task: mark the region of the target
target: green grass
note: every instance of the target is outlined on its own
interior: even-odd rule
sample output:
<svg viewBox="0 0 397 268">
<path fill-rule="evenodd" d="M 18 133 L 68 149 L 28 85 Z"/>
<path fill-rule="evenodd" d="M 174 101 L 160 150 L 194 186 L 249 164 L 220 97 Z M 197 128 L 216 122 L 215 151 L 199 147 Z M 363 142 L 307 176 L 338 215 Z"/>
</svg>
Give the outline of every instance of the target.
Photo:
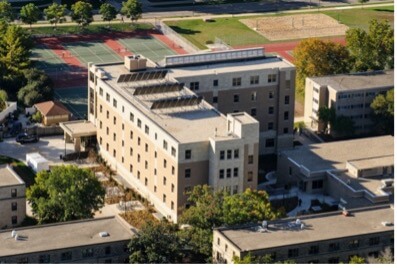
<svg viewBox="0 0 397 268">
<path fill-rule="evenodd" d="M 169 26 L 199 48 L 206 49 L 206 44 L 214 41 L 215 37 L 219 37 L 228 44 L 233 46 L 250 45 L 272 43 L 268 39 L 257 33 L 239 21 L 240 20 L 246 18 L 258 18 L 258 16 L 253 16 L 249 17 L 241 17 L 219 18 L 213 19 L 212 22 L 205 22 L 202 20 L 191 20 L 169 21 L 165 22 Z M 321 11 L 321 13 L 331 16 L 342 23 L 350 27 L 358 27 L 364 29 L 368 29 L 370 19 L 387 19 L 393 26 L 394 14 L 394 6 L 385 6 L 387 7 L 360 9 L 351 9 L 332 11 Z M 272 16 L 288 16 L 288 14 L 278 14 L 276 15 L 269 15 Z M 312 12 L 299 13 L 303 14 L 314 13 Z"/>
<path fill-rule="evenodd" d="M 35 174 L 31 168 L 27 166 L 22 162 L 16 159 L 1 155 L 0 156 L 0 165 L 3 164 L 10 164 L 13 168 L 14 170 L 21 178 L 26 184 L 26 187 L 28 187 L 33 184 L 34 184 L 35 178 Z"/>
<path fill-rule="evenodd" d="M 38 27 L 32 28 L 31 32 L 33 35 L 46 34 L 56 35 L 75 34 L 86 34 L 103 33 L 107 33 L 116 31 L 121 32 L 130 32 L 136 30 L 148 30 L 153 28 L 153 25 L 145 23 L 133 23 L 135 24 L 127 23 L 120 23 L 118 24 L 110 24 L 110 26 L 107 24 L 96 24 L 90 25 L 82 29 L 80 26 L 63 26 L 62 24 L 58 24 L 56 29 L 54 31 L 54 27 Z"/>
</svg>

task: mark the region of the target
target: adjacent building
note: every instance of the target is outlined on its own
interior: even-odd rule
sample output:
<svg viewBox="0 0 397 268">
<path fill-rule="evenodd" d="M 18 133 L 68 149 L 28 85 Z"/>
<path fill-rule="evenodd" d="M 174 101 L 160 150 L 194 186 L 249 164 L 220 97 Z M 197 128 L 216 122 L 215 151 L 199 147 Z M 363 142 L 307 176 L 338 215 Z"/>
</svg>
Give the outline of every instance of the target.
<svg viewBox="0 0 397 268">
<path fill-rule="evenodd" d="M 233 257 L 243 258 L 249 254 L 253 256 L 262 256 L 267 255 L 271 256 L 274 262 L 292 260 L 298 263 L 347 263 L 351 257 L 357 255 L 365 258 L 369 256 L 377 257 L 381 251 L 388 247 L 394 250 L 394 207 L 387 205 L 386 206 L 358 209 L 350 211 L 347 217 L 339 211 L 331 213 L 303 216 L 299 219 L 291 218 L 276 221 L 231 228 L 218 228 L 214 230 L 213 241 L 213 258 L 216 263 L 232 263 Z"/>
<path fill-rule="evenodd" d="M 279 186 L 292 185 L 299 186 L 300 190 L 309 193 L 319 193 L 326 194 L 340 201 L 341 206 L 348 208 L 357 207 L 382 203 L 387 203 L 394 197 L 394 140 L 393 136 L 382 136 L 376 137 L 307 145 L 301 146 L 291 150 L 285 150 L 278 155 L 277 168 L 277 183 Z"/>
<path fill-rule="evenodd" d="M 173 77 L 167 68 L 158 68 L 140 56 L 125 57 L 125 62 L 93 65 L 89 65 L 89 120 L 96 128 L 96 136 L 101 156 L 131 185 L 152 203 L 160 213 L 172 221 L 176 221 L 181 209 L 188 206 L 187 193 L 196 185 L 208 184 L 216 190 L 223 189 L 228 191 L 232 194 L 241 192 L 248 188 L 256 189 L 257 183 L 259 145 L 259 122 L 250 115 L 242 111 L 231 113 L 224 115 Z"/>
<path fill-rule="evenodd" d="M 323 107 L 334 108 L 337 116 L 347 116 L 354 122 L 355 134 L 363 134 L 372 130 L 373 123 L 370 117 L 371 110 L 370 106 L 374 98 L 379 94 L 384 94 L 389 90 L 394 88 L 394 69 L 387 71 L 380 71 L 350 74 L 344 74 L 320 77 L 306 78 L 305 89 L 305 102 L 304 119 L 306 124 L 317 131 L 323 131 L 326 127 L 319 121 L 318 114 L 319 108 Z"/>
<path fill-rule="evenodd" d="M 129 254 L 127 245 L 135 234 L 129 225 L 122 219 L 119 216 L 102 218 L 42 225 L 30 227 L 11 229 L 0 231 L 0 263 L 64 263 L 128 263 Z"/>
<path fill-rule="evenodd" d="M 39 111 L 42 116 L 42 121 L 43 125 L 47 126 L 59 124 L 59 123 L 68 121 L 70 120 L 72 115 L 70 111 L 60 102 L 56 101 L 46 101 L 48 102 L 43 102 L 35 104 L 34 107 Z"/>
<path fill-rule="evenodd" d="M 26 213 L 26 202 L 25 189 L 26 191 L 25 183 L 14 171 L 11 166 L 7 165 L 0 165 L 0 229 L 9 228 L 19 225 L 24 220 Z"/>
</svg>

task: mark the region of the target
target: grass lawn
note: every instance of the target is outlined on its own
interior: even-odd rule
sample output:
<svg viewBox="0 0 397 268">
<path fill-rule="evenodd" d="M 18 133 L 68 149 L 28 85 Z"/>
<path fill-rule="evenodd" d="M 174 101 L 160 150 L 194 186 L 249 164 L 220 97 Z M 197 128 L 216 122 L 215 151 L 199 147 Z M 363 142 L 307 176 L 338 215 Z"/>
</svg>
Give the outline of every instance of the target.
<svg viewBox="0 0 397 268">
<path fill-rule="evenodd" d="M 16 173 L 21 177 L 21 179 L 25 181 L 26 185 L 26 187 L 28 187 L 34 183 L 35 179 L 35 174 L 30 167 L 27 166 L 22 162 L 16 159 L 15 159 L 5 156 L 0 155 L 0 165 L 3 164 L 10 164 L 13 168 Z"/>
<path fill-rule="evenodd" d="M 270 43 L 272 42 L 267 39 L 238 21 L 241 19 L 248 18 L 254 18 L 259 16 L 253 16 L 249 17 L 240 17 L 218 18 L 214 19 L 210 22 L 205 22 L 202 20 L 191 20 L 167 21 L 166 24 L 172 28 L 199 48 L 206 49 L 206 43 L 214 41 L 215 37 L 219 37 L 231 46 L 263 44 Z M 322 13 L 330 16 L 350 27 L 359 27 L 363 29 L 368 29 L 369 21 L 372 19 L 388 19 L 393 26 L 394 14 L 394 5 L 384 7 L 360 9 L 351 9 L 332 11 L 319 11 Z M 288 14 L 280 14 L 278 15 L 269 15 L 272 16 L 288 16 Z M 306 12 L 310 13 L 314 12 Z"/>
</svg>

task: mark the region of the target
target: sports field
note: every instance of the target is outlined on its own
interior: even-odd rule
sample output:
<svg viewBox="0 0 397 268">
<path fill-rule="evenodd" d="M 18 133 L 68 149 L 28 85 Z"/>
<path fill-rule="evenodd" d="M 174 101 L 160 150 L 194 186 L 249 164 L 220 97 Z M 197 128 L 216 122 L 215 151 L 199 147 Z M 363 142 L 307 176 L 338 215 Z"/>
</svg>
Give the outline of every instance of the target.
<svg viewBox="0 0 397 268">
<path fill-rule="evenodd" d="M 51 50 L 42 45 L 39 45 L 32 49 L 31 60 L 35 62 L 34 63 L 37 68 L 42 70 L 48 73 L 63 72 L 69 70 L 69 65 L 65 63 L 62 59 Z"/>
<path fill-rule="evenodd" d="M 79 87 L 73 87 L 69 88 L 55 89 L 55 98 L 63 103 L 73 114 L 76 118 L 83 119 L 87 119 L 87 103 L 88 99 L 87 94 L 87 86 L 83 86 Z"/>
</svg>

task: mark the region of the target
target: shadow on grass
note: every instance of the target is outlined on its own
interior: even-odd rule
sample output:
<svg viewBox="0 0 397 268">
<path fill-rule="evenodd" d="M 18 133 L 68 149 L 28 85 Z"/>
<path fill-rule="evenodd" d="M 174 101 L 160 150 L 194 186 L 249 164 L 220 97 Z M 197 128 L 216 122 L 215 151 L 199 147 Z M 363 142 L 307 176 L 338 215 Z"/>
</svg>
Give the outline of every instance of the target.
<svg viewBox="0 0 397 268">
<path fill-rule="evenodd" d="M 385 12 L 395 13 L 393 12 L 395 11 L 391 9 L 387 9 L 377 8 L 375 9 L 374 10 L 374 11 Z"/>
<path fill-rule="evenodd" d="M 173 30 L 180 34 L 192 35 L 197 34 L 202 32 L 200 31 L 194 30 L 182 28 L 178 26 L 170 26 Z"/>
</svg>

